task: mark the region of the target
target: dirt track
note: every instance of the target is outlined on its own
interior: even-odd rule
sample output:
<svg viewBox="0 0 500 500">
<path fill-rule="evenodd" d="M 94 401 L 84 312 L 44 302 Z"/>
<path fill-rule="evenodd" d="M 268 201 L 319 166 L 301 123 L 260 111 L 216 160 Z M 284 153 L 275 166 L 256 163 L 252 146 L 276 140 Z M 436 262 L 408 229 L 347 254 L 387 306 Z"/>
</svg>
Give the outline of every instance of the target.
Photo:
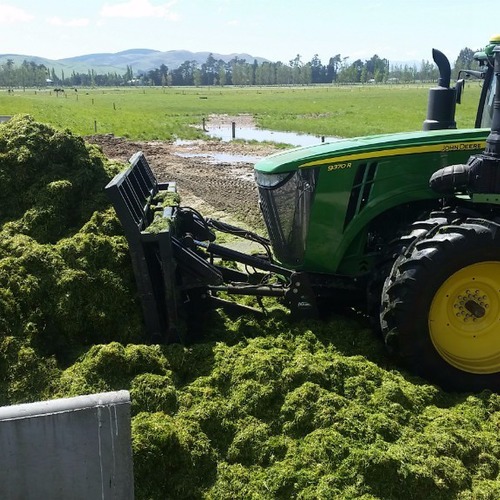
<svg viewBox="0 0 500 500">
<path fill-rule="evenodd" d="M 227 214 L 246 222 L 250 227 L 261 227 L 261 217 L 258 206 L 258 199 L 253 177 L 253 165 L 256 160 L 279 151 L 270 145 L 246 144 L 213 140 L 209 141 L 179 141 L 175 143 L 159 141 L 136 142 L 110 135 L 98 135 L 85 138 L 88 142 L 98 144 L 108 158 L 127 162 L 136 151 L 143 151 L 151 167 L 160 181 L 176 181 L 178 191 L 182 199 L 182 204 L 192 206 L 207 215 L 220 217 Z"/>
</svg>

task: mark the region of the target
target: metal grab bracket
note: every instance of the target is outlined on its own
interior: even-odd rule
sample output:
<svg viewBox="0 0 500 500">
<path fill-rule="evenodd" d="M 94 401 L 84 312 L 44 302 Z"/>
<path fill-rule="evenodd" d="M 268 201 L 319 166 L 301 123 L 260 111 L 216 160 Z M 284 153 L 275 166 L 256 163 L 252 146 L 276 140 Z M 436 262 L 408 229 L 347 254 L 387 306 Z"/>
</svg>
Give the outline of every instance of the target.
<svg viewBox="0 0 500 500">
<path fill-rule="evenodd" d="M 138 151 L 129 160 L 130 166 L 125 170 L 114 177 L 106 186 L 105 190 L 114 207 L 125 233 L 127 239 L 145 323 L 146 330 L 152 342 L 162 342 L 176 340 L 179 334 L 177 330 L 177 304 L 175 276 L 175 263 L 169 226 L 156 232 L 148 232 L 147 228 L 152 223 L 154 215 L 151 204 L 156 195 L 162 191 L 176 193 L 176 183 L 158 183 L 143 153 Z M 173 216 L 173 207 L 164 211 L 163 217 Z"/>
</svg>

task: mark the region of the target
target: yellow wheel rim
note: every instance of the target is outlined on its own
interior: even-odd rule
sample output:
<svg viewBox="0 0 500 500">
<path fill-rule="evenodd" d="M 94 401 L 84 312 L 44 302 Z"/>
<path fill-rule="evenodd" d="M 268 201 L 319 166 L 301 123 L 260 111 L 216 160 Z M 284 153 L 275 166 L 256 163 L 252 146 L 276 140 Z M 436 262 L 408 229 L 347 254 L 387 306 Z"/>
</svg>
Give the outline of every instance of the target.
<svg viewBox="0 0 500 500">
<path fill-rule="evenodd" d="M 500 262 L 481 262 L 466 267 L 453 274 L 444 282 L 435 295 L 431 305 L 428 321 L 431 339 L 440 356 L 453 366 L 467 372 L 479 374 L 488 374 L 500 371 Z"/>
</svg>

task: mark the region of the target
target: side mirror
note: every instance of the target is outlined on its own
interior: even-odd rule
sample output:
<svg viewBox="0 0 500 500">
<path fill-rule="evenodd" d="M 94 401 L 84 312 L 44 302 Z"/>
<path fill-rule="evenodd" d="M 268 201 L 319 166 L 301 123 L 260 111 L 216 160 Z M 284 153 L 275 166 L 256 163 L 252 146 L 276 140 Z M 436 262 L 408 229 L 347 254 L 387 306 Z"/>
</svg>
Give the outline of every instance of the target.
<svg viewBox="0 0 500 500">
<path fill-rule="evenodd" d="M 458 79 L 469 79 L 472 77 L 479 79 L 484 79 L 485 77 L 485 72 L 483 71 L 471 70 L 460 70 L 458 74 Z"/>
</svg>

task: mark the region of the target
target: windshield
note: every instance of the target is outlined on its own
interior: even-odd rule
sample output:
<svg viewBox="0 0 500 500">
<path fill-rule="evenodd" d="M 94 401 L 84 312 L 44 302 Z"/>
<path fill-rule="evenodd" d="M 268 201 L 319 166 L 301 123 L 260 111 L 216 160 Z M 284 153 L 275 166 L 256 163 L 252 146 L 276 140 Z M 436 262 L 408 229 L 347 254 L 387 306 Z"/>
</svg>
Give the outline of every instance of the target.
<svg viewBox="0 0 500 500">
<path fill-rule="evenodd" d="M 492 120 L 493 114 L 493 103 L 495 94 L 496 84 L 496 80 L 491 69 L 486 76 L 480 104 L 479 112 L 477 121 L 480 128 L 490 128 Z"/>
</svg>

